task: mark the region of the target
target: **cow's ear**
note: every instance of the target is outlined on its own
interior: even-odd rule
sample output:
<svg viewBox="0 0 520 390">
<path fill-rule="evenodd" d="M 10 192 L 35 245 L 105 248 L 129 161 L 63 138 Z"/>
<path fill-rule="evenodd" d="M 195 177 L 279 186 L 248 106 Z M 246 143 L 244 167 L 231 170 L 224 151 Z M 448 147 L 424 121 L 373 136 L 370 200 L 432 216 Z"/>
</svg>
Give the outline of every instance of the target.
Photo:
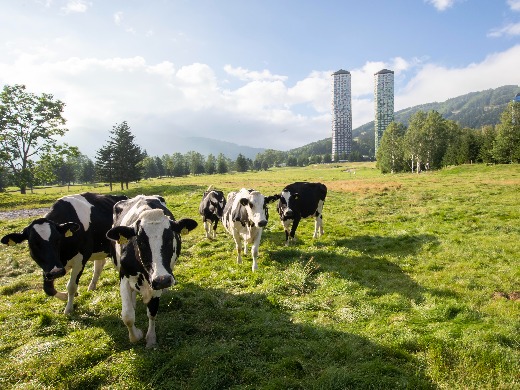
<svg viewBox="0 0 520 390">
<path fill-rule="evenodd" d="M 241 198 L 239 201 L 242 206 L 247 206 L 249 203 L 249 199 L 247 198 Z"/>
<path fill-rule="evenodd" d="M 279 199 L 280 199 L 281 196 L 278 194 L 271 196 L 267 196 L 265 199 L 265 201 L 266 203 L 270 203 L 275 201 Z"/>
<path fill-rule="evenodd" d="M 66 237 L 68 237 L 72 236 L 74 232 L 79 231 L 80 227 L 77 223 L 73 222 L 68 222 L 58 225 L 57 226 L 57 230 Z"/>
<path fill-rule="evenodd" d="M 27 239 L 27 234 L 26 236 L 25 231 L 24 229 L 24 233 L 12 233 L 8 234 L 3 237 L 2 236 L 1 242 L 6 245 L 10 246 L 21 243 L 22 242 Z"/>
<path fill-rule="evenodd" d="M 185 234 L 194 229 L 198 226 L 198 224 L 195 220 L 187 218 L 183 219 L 178 220 L 180 221 L 170 221 L 170 223 L 172 230 L 178 233 Z"/>
<path fill-rule="evenodd" d="M 136 234 L 134 227 L 130 226 L 118 226 L 113 228 L 112 228 L 106 233 L 106 237 L 111 240 L 116 241 L 120 244 L 126 244 L 130 238 L 134 237 Z"/>
</svg>

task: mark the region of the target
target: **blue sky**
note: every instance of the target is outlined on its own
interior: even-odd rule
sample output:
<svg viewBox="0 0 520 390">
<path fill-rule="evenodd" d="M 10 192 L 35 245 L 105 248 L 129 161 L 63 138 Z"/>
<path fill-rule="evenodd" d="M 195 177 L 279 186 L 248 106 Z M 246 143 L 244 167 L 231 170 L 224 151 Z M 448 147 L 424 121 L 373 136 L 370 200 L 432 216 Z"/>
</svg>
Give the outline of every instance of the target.
<svg viewBox="0 0 520 390">
<path fill-rule="evenodd" d="M 64 140 L 92 158 L 108 138 L 108 132 L 116 124 L 127 121 L 138 143 L 152 155 L 172 154 L 185 136 L 208 137 L 250 146 L 286 150 L 329 137 L 331 132 L 331 73 L 339 69 L 349 70 L 352 75 L 353 128 L 373 120 L 373 74 L 384 68 L 395 70 L 395 111 L 419 104 L 444 100 L 466 93 L 520 83 L 520 0 L 367 0 L 359 1 L 261 0 L 0 0 L 0 85 L 25 84 L 30 93 L 50 93 L 66 103 L 65 116 L 69 130 Z"/>
</svg>

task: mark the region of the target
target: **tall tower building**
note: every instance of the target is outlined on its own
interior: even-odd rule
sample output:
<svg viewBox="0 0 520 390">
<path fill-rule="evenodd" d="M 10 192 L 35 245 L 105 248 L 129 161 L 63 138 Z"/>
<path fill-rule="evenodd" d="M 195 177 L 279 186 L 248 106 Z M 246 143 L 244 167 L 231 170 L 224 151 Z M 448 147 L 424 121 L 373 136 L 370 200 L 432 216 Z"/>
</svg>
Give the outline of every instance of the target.
<svg viewBox="0 0 520 390">
<path fill-rule="evenodd" d="M 350 72 L 343 70 L 339 70 L 332 74 L 333 78 L 332 93 L 333 91 L 332 104 L 332 155 L 333 161 L 336 157 L 341 158 L 350 156 L 352 144 L 352 118 L 351 95 L 351 76 Z"/>
<path fill-rule="evenodd" d="M 387 127 L 394 119 L 394 72 L 388 69 L 384 69 L 374 74 L 374 92 L 375 114 L 375 151 L 377 154 L 377 150 L 384 132 Z"/>
</svg>

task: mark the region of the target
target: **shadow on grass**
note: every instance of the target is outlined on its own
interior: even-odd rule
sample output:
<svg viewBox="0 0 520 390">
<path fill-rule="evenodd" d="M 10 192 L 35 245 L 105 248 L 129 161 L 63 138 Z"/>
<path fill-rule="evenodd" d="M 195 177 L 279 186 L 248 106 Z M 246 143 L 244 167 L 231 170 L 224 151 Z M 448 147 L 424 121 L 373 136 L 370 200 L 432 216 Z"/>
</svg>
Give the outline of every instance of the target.
<svg viewBox="0 0 520 390">
<path fill-rule="evenodd" d="M 149 351 L 144 348 L 144 340 L 132 346 L 127 340 L 121 343 L 121 335 L 127 333 L 123 323 L 117 328 L 113 326 L 113 320 L 99 320 L 117 344 L 115 354 L 124 354 L 130 347 L 133 357 L 131 362 L 112 356 L 109 365 L 89 368 L 93 375 L 83 375 L 67 385 L 74 388 L 96 388 L 118 383 L 117 372 L 125 372 L 126 382 L 120 384 L 132 387 L 135 383 L 144 388 L 163 389 L 337 389 L 400 388 L 431 389 L 436 387 L 423 371 L 421 363 L 405 350 L 384 347 L 358 335 L 292 322 L 290 317 L 278 307 L 265 294 L 231 294 L 222 290 L 202 288 L 193 284 L 187 284 L 163 295 L 157 321 L 158 347 Z M 143 309 L 138 311 L 137 323 L 142 328 L 148 323 Z"/>
<path fill-rule="evenodd" d="M 370 256 L 383 255 L 399 255 L 403 256 L 414 255 L 420 252 L 425 245 L 434 246 L 440 245 L 437 239 L 434 235 L 421 234 L 416 235 L 381 236 L 370 236 L 366 235 L 360 236 L 354 236 L 347 238 L 335 240 L 335 245 L 357 251 Z"/>
<path fill-rule="evenodd" d="M 433 236 L 429 235 L 405 236 L 392 237 L 372 236 L 358 236 L 333 241 L 333 247 L 344 249 L 331 251 L 321 242 L 313 242 L 313 246 L 304 247 L 299 241 L 295 246 L 285 247 L 269 251 L 269 256 L 271 260 L 284 264 L 292 263 L 296 261 L 308 261 L 311 257 L 322 272 L 332 272 L 345 279 L 353 281 L 369 289 L 370 293 L 375 296 L 397 293 L 418 303 L 423 301 L 424 289 L 402 270 L 400 266 L 391 260 L 391 256 L 407 256 L 419 253 L 424 245 L 438 245 L 437 239 Z M 278 241 L 276 237 L 277 233 L 266 234 L 266 240 Z"/>
</svg>

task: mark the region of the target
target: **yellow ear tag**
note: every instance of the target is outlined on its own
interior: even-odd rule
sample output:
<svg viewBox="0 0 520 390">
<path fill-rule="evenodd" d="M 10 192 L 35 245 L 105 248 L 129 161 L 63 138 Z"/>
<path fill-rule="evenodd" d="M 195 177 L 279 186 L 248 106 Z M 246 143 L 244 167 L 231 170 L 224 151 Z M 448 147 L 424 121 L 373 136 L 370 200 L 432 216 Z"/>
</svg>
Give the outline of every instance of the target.
<svg viewBox="0 0 520 390">
<path fill-rule="evenodd" d="M 65 234 L 65 237 L 71 237 L 73 234 L 71 230 L 67 230 Z"/>
<path fill-rule="evenodd" d="M 181 234 L 185 235 L 185 234 L 189 233 L 189 230 L 187 228 L 183 228 L 181 231 Z"/>
<path fill-rule="evenodd" d="M 125 237 L 121 235 L 120 234 L 118 241 L 119 244 L 122 245 L 126 244 L 128 243 L 128 239 Z"/>
<path fill-rule="evenodd" d="M 13 246 L 17 244 L 11 239 L 10 238 L 7 245 L 9 246 Z"/>
</svg>

